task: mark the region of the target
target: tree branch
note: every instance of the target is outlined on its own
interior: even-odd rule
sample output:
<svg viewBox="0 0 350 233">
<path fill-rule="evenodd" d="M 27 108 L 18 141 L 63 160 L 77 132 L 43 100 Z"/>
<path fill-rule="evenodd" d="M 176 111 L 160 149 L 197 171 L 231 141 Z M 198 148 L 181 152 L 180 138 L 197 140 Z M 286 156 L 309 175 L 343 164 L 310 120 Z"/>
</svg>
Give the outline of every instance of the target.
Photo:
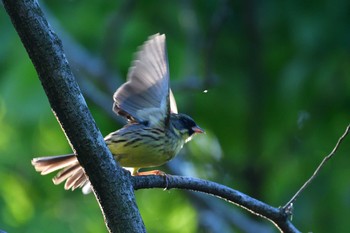
<svg viewBox="0 0 350 233">
<path fill-rule="evenodd" d="M 88 177 L 93 186 L 95 195 L 103 212 L 109 232 L 145 232 L 145 228 L 137 207 L 130 179 L 116 163 L 106 145 L 103 138 L 94 121 L 89 111 L 85 101 L 76 82 L 63 52 L 62 43 L 45 19 L 37 1 L 33 0 L 3 0 L 3 4 L 27 51 L 35 67 L 48 98 L 53 111 L 66 135 L 73 149 L 78 155 L 79 162 L 83 166 Z"/>
<path fill-rule="evenodd" d="M 281 232 L 290 233 L 299 232 L 289 220 L 287 214 L 282 209 L 273 207 L 238 191 L 217 183 L 196 178 L 180 176 L 165 175 L 167 176 L 141 176 L 131 177 L 133 185 L 135 190 L 141 189 L 156 188 L 170 189 L 174 188 L 183 189 L 202 192 L 208 194 L 221 198 L 227 201 L 245 209 L 254 214 L 267 219 L 273 223 Z"/>
</svg>

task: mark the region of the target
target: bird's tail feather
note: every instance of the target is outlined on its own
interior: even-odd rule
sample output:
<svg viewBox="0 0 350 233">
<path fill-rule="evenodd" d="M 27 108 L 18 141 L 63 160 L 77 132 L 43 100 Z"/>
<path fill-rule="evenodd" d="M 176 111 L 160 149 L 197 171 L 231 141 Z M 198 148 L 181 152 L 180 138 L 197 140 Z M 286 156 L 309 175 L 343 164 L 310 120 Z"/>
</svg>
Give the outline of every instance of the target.
<svg viewBox="0 0 350 233">
<path fill-rule="evenodd" d="M 62 170 L 53 178 L 53 183 L 57 185 L 65 181 L 66 181 L 64 188 L 67 190 L 71 189 L 73 190 L 81 187 L 86 186 L 90 187 L 90 183 L 83 169 L 80 165 L 75 154 L 69 154 L 65 155 L 34 158 L 32 161 L 32 164 L 38 172 L 44 175 L 51 173 L 58 170 Z M 89 193 L 86 191 L 83 193 Z"/>
</svg>

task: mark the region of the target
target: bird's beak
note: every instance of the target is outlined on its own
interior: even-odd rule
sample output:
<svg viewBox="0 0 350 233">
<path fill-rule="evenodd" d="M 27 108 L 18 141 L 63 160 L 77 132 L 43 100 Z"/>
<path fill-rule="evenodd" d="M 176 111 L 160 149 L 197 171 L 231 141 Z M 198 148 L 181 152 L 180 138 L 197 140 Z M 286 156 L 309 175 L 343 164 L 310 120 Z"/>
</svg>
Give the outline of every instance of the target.
<svg viewBox="0 0 350 233">
<path fill-rule="evenodd" d="M 192 127 L 192 130 L 196 133 L 200 134 L 201 133 L 205 133 L 205 131 L 201 128 L 199 126 L 196 126 Z"/>
</svg>

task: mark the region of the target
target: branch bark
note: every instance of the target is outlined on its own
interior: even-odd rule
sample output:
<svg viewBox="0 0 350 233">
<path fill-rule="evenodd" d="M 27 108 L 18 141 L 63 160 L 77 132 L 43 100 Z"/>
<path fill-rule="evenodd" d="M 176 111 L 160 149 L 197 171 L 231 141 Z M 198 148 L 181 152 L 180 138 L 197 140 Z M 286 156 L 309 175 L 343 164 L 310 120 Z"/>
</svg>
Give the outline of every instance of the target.
<svg viewBox="0 0 350 233">
<path fill-rule="evenodd" d="M 83 166 L 88 177 L 93 186 L 95 195 L 98 201 L 105 218 L 106 226 L 110 232 L 145 232 L 145 228 L 136 204 L 130 177 L 117 165 L 105 144 L 104 140 L 93 119 L 72 73 L 63 51 L 62 44 L 60 40 L 54 32 L 46 20 L 36 0 L 3 0 L 3 4 L 15 27 L 27 52 L 35 67 L 48 98 L 53 111 L 57 119 L 65 133 L 75 153 L 77 153 L 79 162 Z"/>
<path fill-rule="evenodd" d="M 282 208 L 276 208 L 269 205 L 238 191 L 217 183 L 196 178 L 181 176 L 165 175 L 167 176 L 137 176 L 131 178 L 135 190 L 142 189 L 154 188 L 173 189 L 171 188 L 183 189 L 202 192 L 225 200 L 245 209 L 254 214 L 264 218 L 272 222 L 281 232 L 288 233 L 295 233 L 299 232 L 289 220 L 289 217 Z"/>
</svg>

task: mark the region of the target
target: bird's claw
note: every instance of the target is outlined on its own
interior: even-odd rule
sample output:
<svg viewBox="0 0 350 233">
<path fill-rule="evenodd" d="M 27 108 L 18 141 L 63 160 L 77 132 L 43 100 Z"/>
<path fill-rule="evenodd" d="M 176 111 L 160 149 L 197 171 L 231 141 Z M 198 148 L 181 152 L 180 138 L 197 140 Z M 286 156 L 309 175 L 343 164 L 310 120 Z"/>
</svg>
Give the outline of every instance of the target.
<svg viewBox="0 0 350 233">
<path fill-rule="evenodd" d="M 143 176 L 152 175 L 156 175 L 164 177 L 165 186 L 164 190 L 167 190 L 168 188 L 168 183 L 169 185 L 168 178 L 169 175 L 164 172 L 160 170 L 150 170 L 152 171 L 139 172 L 135 173 L 135 176 Z"/>
</svg>

